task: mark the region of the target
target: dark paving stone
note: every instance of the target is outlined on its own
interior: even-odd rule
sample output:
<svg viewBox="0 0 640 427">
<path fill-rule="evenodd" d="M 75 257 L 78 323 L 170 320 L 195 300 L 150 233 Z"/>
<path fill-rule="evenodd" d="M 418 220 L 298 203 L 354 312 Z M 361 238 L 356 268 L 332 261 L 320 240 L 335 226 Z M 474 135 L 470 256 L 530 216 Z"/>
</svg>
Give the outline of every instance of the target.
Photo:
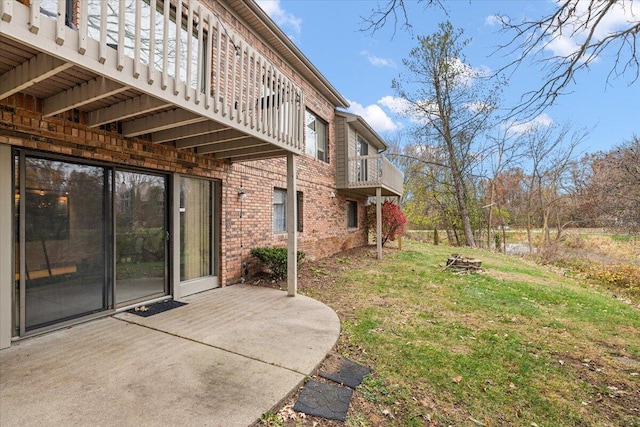
<svg viewBox="0 0 640 427">
<path fill-rule="evenodd" d="M 173 300 L 169 300 L 167 301 L 161 302 L 148 306 L 144 306 L 128 310 L 128 312 L 142 317 L 149 317 L 156 314 L 176 308 L 186 305 L 188 304 L 186 303 Z"/>
<path fill-rule="evenodd" d="M 366 366 L 358 364 L 342 356 L 341 361 L 336 372 L 319 372 L 319 376 L 347 386 L 354 389 L 361 383 L 364 377 L 370 372 L 370 368 Z"/>
<path fill-rule="evenodd" d="M 311 415 L 333 420 L 345 421 L 353 390 L 336 385 L 310 380 L 305 386 L 301 392 L 293 408 L 294 411 L 301 412 Z"/>
</svg>

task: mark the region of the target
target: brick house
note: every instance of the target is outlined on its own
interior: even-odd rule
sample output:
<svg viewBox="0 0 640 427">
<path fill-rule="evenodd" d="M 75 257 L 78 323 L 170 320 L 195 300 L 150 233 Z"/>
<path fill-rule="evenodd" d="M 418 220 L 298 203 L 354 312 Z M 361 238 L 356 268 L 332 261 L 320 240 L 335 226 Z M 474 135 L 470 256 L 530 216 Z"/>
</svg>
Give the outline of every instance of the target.
<svg viewBox="0 0 640 427">
<path fill-rule="evenodd" d="M 382 156 L 386 144 L 361 117 L 336 109 L 349 107 L 346 101 L 253 0 L 169 0 L 1 0 L 0 5 L 0 348 L 9 347 L 12 340 L 145 304 L 236 283 L 261 268 L 249 253 L 256 246 L 286 246 L 290 255 L 301 249 L 313 260 L 366 243 L 365 204 L 369 196 L 401 196 L 403 174 Z M 295 262 L 289 257 L 288 293 L 295 296 L 297 283 Z"/>
</svg>

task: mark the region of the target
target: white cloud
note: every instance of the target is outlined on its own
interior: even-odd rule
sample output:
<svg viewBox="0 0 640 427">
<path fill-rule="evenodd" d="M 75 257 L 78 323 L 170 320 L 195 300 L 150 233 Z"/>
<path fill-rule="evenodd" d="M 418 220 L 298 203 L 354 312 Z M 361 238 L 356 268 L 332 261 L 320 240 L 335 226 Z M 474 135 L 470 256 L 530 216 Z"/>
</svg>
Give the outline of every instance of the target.
<svg viewBox="0 0 640 427">
<path fill-rule="evenodd" d="M 614 32 L 627 28 L 636 23 L 640 22 L 640 2 L 629 0 L 623 0 L 613 4 L 598 23 L 597 15 L 590 10 L 591 2 L 575 2 L 575 12 L 562 25 L 557 27 L 545 48 L 558 56 L 568 56 L 576 52 L 580 44 L 584 43 L 596 22 L 598 26 L 594 31 L 591 43 L 596 43 Z M 563 0 L 554 0 L 559 8 Z M 584 58 L 584 60 L 597 60 L 597 58 Z"/>
<path fill-rule="evenodd" d="M 496 106 L 482 101 L 473 101 L 475 102 L 468 103 L 465 105 L 467 109 L 474 113 L 488 113 L 494 110 Z"/>
<path fill-rule="evenodd" d="M 413 123 L 425 124 L 429 123 L 429 116 L 435 116 L 437 112 L 437 108 L 433 101 L 425 100 L 419 102 L 415 105 L 403 98 L 390 96 L 385 96 L 378 101 L 378 104 L 383 106 L 395 114 L 408 118 Z"/>
<path fill-rule="evenodd" d="M 258 5 L 266 12 L 283 31 L 293 31 L 294 35 L 300 35 L 302 28 L 302 19 L 282 9 L 280 4 L 280 0 L 257 0 Z"/>
<path fill-rule="evenodd" d="M 545 113 L 543 113 L 528 121 L 524 122 L 513 121 L 504 125 L 508 128 L 508 132 L 515 135 L 520 135 L 528 133 L 542 127 L 549 127 L 554 123 L 552 118 Z"/>
<path fill-rule="evenodd" d="M 408 115 L 411 109 L 411 105 L 406 99 L 398 97 L 388 96 L 383 96 L 377 103 L 385 107 L 395 114 L 402 115 Z"/>
<path fill-rule="evenodd" d="M 474 80 L 489 75 L 491 72 L 490 68 L 483 66 L 475 68 L 465 63 L 459 58 L 455 57 L 456 58 L 448 58 L 448 62 L 452 79 L 458 84 L 466 87 L 471 85 Z"/>
<path fill-rule="evenodd" d="M 370 63 L 372 65 L 376 67 L 389 67 L 394 68 L 397 66 L 393 60 L 376 56 L 365 50 L 363 50 L 360 54 L 366 58 Z"/>
<path fill-rule="evenodd" d="M 494 26 L 502 24 L 500 18 L 496 15 L 490 15 L 485 18 L 485 25 L 490 26 Z"/>
<path fill-rule="evenodd" d="M 401 123 L 397 122 L 394 122 L 380 106 L 376 104 L 365 106 L 357 102 L 349 100 L 350 107 L 349 111 L 360 116 L 374 129 L 378 132 L 395 131 L 401 127 Z"/>
<path fill-rule="evenodd" d="M 569 56 L 573 53 L 577 51 L 578 47 L 575 39 L 564 35 L 558 35 L 548 42 L 545 48 L 550 51 L 556 56 L 564 57 Z"/>
</svg>

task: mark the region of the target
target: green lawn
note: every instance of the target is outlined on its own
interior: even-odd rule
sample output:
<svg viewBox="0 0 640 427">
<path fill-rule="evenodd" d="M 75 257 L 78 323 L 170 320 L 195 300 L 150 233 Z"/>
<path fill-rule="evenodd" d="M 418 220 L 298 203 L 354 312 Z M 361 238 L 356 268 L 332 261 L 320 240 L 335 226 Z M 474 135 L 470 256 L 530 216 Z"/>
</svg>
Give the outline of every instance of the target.
<svg viewBox="0 0 640 427">
<path fill-rule="evenodd" d="M 301 288 L 303 292 L 332 306 L 341 318 L 342 332 L 337 349 L 339 353 L 372 367 L 373 371 L 359 390 L 371 407 L 385 415 L 380 418 L 369 413 L 352 415 L 346 424 L 355 425 L 392 425 L 581 426 L 640 426 L 640 308 L 612 296 L 611 292 L 563 275 L 561 270 L 542 267 L 522 259 L 479 250 L 469 250 L 404 241 L 404 250 L 388 253 L 382 262 L 361 262 L 356 259 L 338 258 L 341 267 L 330 285 Z M 443 264 L 452 251 L 482 259 L 485 272 L 478 274 L 456 274 L 443 270 Z M 326 265 L 319 261 L 306 267 L 324 272 Z"/>
</svg>

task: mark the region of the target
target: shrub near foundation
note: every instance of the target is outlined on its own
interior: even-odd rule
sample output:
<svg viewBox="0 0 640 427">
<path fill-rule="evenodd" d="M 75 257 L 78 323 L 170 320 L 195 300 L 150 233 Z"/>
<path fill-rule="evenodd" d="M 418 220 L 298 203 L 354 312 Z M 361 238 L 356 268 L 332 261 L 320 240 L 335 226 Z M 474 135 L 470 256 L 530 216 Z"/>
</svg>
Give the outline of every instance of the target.
<svg viewBox="0 0 640 427">
<path fill-rule="evenodd" d="M 251 249 L 251 254 L 259 259 L 267 266 L 276 280 L 282 279 L 287 277 L 287 249 L 279 247 L 259 247 Z M 297 251 L 297 262 L 299 266 L 306 255 L 301 251 Z"/>
</svg>

